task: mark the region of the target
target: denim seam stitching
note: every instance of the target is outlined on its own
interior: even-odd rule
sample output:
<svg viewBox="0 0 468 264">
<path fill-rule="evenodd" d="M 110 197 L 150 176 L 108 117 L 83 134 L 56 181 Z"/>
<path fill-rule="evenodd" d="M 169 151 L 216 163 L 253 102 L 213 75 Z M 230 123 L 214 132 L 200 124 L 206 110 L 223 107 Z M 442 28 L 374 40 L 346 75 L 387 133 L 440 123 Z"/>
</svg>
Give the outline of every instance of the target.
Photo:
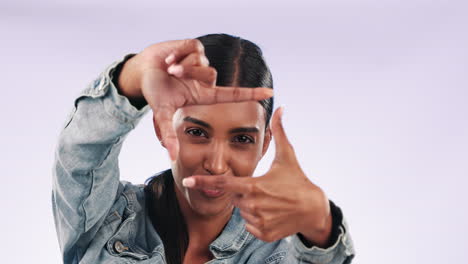
<svg viewBox="0 0 468 264">
<path fill-rule="evenodd" d="M 84 230 L 85 232 L 89 231 L 92 228 L 87 226 L 90 224 L 87 222 L 89 221 L 88 217 L 88 213 L 85 206 L 86 203 L 90 197 L 92 193 L 95 183 L 95 177 L 94 173 L 96 169 L 101 167 L 107 159 L 112 151 L 115 147 L 120 141 L 121 137 L 118 137 L 116 141 L 112 144 L 105 156 L 99 164 L 95 168 L 90 171 L 91 181 L 92 181 L 91 186 L 89 189 L 88 195 L 86 197 L 83 201 L 81 205 L 82 209 L 84 213 Z M 106 217 L 108 214 L 107 212 Z"/>
</svg>

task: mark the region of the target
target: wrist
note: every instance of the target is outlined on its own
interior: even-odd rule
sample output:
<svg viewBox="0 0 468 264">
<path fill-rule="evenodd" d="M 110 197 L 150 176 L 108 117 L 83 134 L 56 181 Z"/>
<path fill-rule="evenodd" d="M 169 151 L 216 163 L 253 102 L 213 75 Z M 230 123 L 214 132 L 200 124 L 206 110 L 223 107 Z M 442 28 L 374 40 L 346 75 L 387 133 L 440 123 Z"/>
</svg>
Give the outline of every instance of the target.
<svg viewBox="0 0 468 264">
<path fill-rule="evenodd" d="M 309 196 L 304 200 L 305 204 L 303 206 L 304 210 L 304 215 L 300 231 L 299 231 L 310 244 L 323 248 L 327 246 L 330 238 L 333 224 L 333 219 L 330 204 L 328 199 L 323 191 L 315 186 L 313 186 L 313 191 L 308 192 Z M 311 204 L 312 200 L 314 203 Z"/>
<path fill-rule="evenodd" d="M 332 215 L 329 210 L 328 216 L 327 215 L 323 225 L 320 227 L 311 228 L 304 231 L 301 231 L 300 233 L 306 241 L 309 247 L 312 246 L 317 246 L 321 248 L 327 248 L 329 245 L 331 235 L 332 231 L 333 221 Z"/>
<path fill-rule="evenodd" d="M 147 104 L 147 103 L 142 93 L 141 86 L 141 75 L 137 61 L 138 58 L 136 54 L 131 54 L 120 64 L 116 68 L 114 74 L 114 78 L 116 87 L 120 94 L 128 98 L 131 103 L 139 108 L 141 108 Z"/>
</svg>

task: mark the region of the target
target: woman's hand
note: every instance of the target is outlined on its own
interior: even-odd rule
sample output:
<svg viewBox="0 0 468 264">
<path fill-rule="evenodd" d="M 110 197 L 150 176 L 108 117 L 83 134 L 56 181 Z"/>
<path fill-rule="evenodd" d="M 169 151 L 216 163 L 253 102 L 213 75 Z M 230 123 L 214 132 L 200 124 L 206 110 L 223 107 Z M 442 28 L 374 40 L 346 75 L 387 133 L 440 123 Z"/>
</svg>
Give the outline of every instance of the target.
<svg viewBox="0 0 468 264">
<path fill-rule="evenodd" d="M 272 122 L 272 127 L 276 148 L 276 155 L 270 170 L 264 175 L 260 177 L 239 177 L 214 175 L 206 176 L 191 176 L 183 180 L 184 186 L 192 188 L 219 190 L 234 193 L 233 204 L 240 209 L 240 213 L 246 221 L 246 229 L 256 237 L 267 242 L 275 241 L 293 234 L 300 233 L 308 240 L 315 245 L 323 247 L 327 245 L 331 230 L 332 221 L 328 199 L 322 190 L 310 181 L 302 171 L 296 158 L 293 148 L 287 138 L 281 122 L 282 108 L 275 110 Z"/>
<path fill-rule="evenodd" d="M 272 89 L 264 88 L 222 87 L 216 86 L 217 72 L 213 67 L 209 67 L 209 62 L 205 55 L 202 43 L 196 39 L 187 39 L 163 42 L 150 46 L 128 61 L 123 68 L 118 82 L 124 95 L 137 100 L 143 98 L 150 106 L 153 111 L 153 119 L 161 135 L 163 144 L 169 152 L 171 160 L 175 159 L 178 152 L 178 141 L 172 123 L 173 115 L 178 108 L 190 105 L 203 104 L 212 104 L 228 102 L 236 102 L 254 100 L 258 101 L 271 97 L 273 93 Z"/>
</svg>

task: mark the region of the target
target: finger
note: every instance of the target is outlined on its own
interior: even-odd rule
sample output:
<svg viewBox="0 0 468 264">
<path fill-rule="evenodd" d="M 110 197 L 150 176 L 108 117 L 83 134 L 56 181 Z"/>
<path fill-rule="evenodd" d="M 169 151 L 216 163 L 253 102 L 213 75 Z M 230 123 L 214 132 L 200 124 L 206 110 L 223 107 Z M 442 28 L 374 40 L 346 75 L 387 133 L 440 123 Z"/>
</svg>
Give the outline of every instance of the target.
<svg viewBox="0 0 468 264">
<path fill-rule="evenodd" d="M 176 63 L 180 61 L 188 55 L 195 52 L 195 53 L 199 53 L 204 54 L 204 47 L 202 43 L 197 39 L 183 39 L 185 40 L 180 40 L 175 43 L 174 43 L 172 52 L 165 59 L 166 64 L 170 65 L 171 64 L 175 62 L 177 62 Z"/>
<path fill-rule="evenodd" d="M 242 217 L 246 222 L 260 230 L 263 230 L 264 226 L 264 223 L 261 218 L 255 215 L 248 213 L 243 210 L 240 210 L 240 213 Z"/>
<path fill-rule="evenodd" d="M 203 82 L 205 86 L 210 87 L 214 87 L 216 83 L 217 72 L 213 67 L 195 66 L 185 66 L 181 67 L 177 65 L 173 67 L 174 68 L 169 67 L 168 72 L 180 78 L 191 79 Z"/>
<path fill-rule="evenodd" d="M 232 205 L 235 205 L 233 206 L 238 207 L 242 198 L 242 195 L 240 194 L 235 194 L 232 198 Z"/>
<path fill-rule="evenodd" d="M 173 162 L 177 158 L 178 150 L 179 152 L 179 147 L 176 133 L 173 127 L 172 122 L 172 118 L 175 111 L 169 107 L 159 107 L 157 111 L 154 113 L 154 117 L 158 125 L 161 132 L 162 141 L 164 145 L 168 151 L 171 159 Z"/>
<path fill-rule="evenodd" d="M 267 99 L 273 96 L 273 91 L 271 88 L 263 87 L 247 88 L 249 87 L 238 87 L 220 86 L 216 86 L 212 88 L 201 88 L 199 92 L 201 95 L 199 104 L 208 104 L 227 103 L 231 102 L 254 101 L 258 101 L 262 100 Z"/>
<path fill-rule="evenodd" d="M 189 69 L 193 67 L 194 66 L 203 66 L 207 67 L 209 65 L 209 61 L 208 60 L 204 54 L 194 52 L 188 55 L 184 58 L 180 62 L 171 64 L 167 69 L 168 73 L 180 78 L 183 77 L 188 78 L 184 73 Z"/>
<path fill-rule="evenodd" d="M 260 212 L 259 213 L 259 209 L 258 204 L 255 203 L 253 199 L 243 198 L 241 198 L 236 207 L 237 207 L 246 213 L 258 216 Z"/>
<path fill-rule="evenodd" d="M 286 235 L 281 235 L 279 230 L 267 231 L 269 230 L 261 230 L 256 227 L 255 226 L 248 223 L 246 223 L 245 226 L 247 231 L 249 232 L 257 238 L 263 241 L 268 242 L 273 242 L 278 240 L 282 238 L 282 237 L 286 237 Z"/>
<path fill-rule="evenodd" d="M 253 235 L 258 238 L 263 237 L 263 232 L 262 232 L 257 228 L 253 225 L 249 223 L 245 223 L 247 224 L 245 225 L 247 230 L 248 231 Z"/>
<path fill-rule="evenodd" d="M 192 53 L 187 56 L 181 61 L 177 64 L 184 66 L 184 67 L 195 66 L 209 66 L 209 62 L 207 57 L 203 54 L 194 52 L 195 53 Z"/>
<path fill-rule="evenodd" d="M 289 141 L 286 135 L 283 125 L 282 121 L 282 117 L 284 109 L 284 107 L 280 107 L 274 112 L 271 125 L 273 137 L 274 137 L 276 150 L 275 161 L 282 161 L 291 158 L 294 153 L 292 146 Z"/>
<path fill-rule="evenodd" d="M 251 182 L 253 179 L 249 177 L 223 176 L 221 175 L 196 175 L 184 179 L 182 183 L 185 187 L 197 189 L 206 189 L 226 191 L 242 194 L 250 194 L 252 191 L 252 184 Z"/>
</svg>

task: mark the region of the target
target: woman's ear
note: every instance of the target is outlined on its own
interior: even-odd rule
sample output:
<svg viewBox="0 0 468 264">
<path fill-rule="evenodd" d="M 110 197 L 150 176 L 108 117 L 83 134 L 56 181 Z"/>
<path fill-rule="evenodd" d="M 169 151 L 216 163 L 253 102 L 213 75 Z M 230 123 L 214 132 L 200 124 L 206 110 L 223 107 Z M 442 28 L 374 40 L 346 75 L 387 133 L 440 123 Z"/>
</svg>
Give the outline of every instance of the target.
<svg viewBox="0 0 468 264">
<path fill-rule="evenodd" d="M 162 140 L 160 129 L 157 123 L 154 114 L 153 116 L 153 124 L 155 132 L 156 135 L 161 145 L 165 148 L 166 148 L 163 141 Z"/>
<path fill-rule="evenodd" d="M 268 127 L 265 131 L 264 142 L 263 141 L 262 152 L 262 157 L 264 156 L 268 149 L 271 141 L 272 135 L 271 130 L 269 125 Z"/>
</svg>

